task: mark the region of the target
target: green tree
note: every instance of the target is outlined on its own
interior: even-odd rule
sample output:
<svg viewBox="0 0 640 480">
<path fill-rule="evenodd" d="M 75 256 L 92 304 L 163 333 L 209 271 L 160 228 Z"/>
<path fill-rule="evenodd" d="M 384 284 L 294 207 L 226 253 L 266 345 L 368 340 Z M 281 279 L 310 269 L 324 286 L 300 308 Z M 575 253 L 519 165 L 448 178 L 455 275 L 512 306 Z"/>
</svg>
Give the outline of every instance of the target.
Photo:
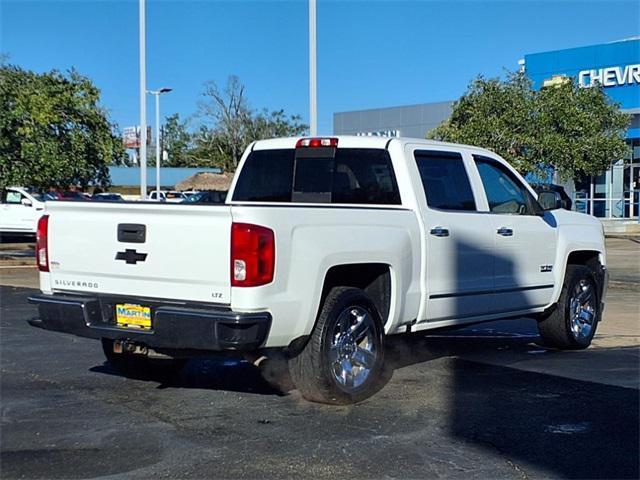
<svg viewBox="0 0 640 480">
<path fill-rule="evenodd" d="M 295 136 L 301 135 L 307 132 L 308 126 L 302 123 L 302 118 L 298 115 L 287 116 L 283 110 L 271 111 L 266 110 L 251 116 L 250 122 L 247 129 L 249 137 L 251 141 L 263 139 L 272 138 Z"/>
<path fill-rule="evenodd" d="M 612 103 L 600 87 L 582 88 L 572 81 L 568 81 L 559 85 L 541 89 L 536 96 L 536 122 L 538 129 L 533 150 L 535 157 L 542 160 L 540 163 L 543 168 L 554 167 L 562 179 L 592 175 L 597 176 L 609 168 L 611 162 L 623 158 L 629 148 L 624 139 L 626 131 L 630 124 L 631 116 L 620 111 L 619 105 Z"/>
<path fill-rule="evenodd" d="M 51 186 L 88 185 L 109 185 L 108 168 L 109 164 L 125 162 L 125 155 L 121 138 L 114 133 L 115 126 L 109 122 L 106 112 L 99 105 L 99 90 L 89 79 L 72 70 L 66 74 L 56 71 L 40 74 L 12 65 L 2 64 L 0 68 L 0 186 L 21 185 L 43 188 Z"/>
<path fill-rule="evenodd" d="M 229 152 L 230 148 L 225 142 L 228 140 L 223 136 L 218 134 L 217 130 L 201 124 L 199 129 L 194 135 L 194 147 L 192 151 L 193 163 L 191 166 L 206 167 L 216 167 L 220 168 L 224 171 L 233 171 L 234 167 L 231 165 Z"/>
<path fill-rule="evenodd" d="M 162 130 L 162 148 L 167 151 L 168 161 L 164 162 L 164 166 L 171 167 L 186 167 L 193 166 L 194 161 L 192 136 L 188 131 L 186 122 L 180 120 L 179 114 L 176 114 L 166 117 Z"/>
<path fill-rule="evenodd" d="M 494 151 L 503 157 L 522 173 L 542 173 L 552 168 L 564 179 L 573 178 L 589 175 L 598 175 L 608 168 L 610 161 L 623 157 L 627 147 L 624 140 L 624 134 L 630 120 L 629 116 L 621 112 L 618 105 L 613 104 L 599 87 L 581 88 L 570 79 L 554 86 L 533 91 L 531 82 L 523 72 L 509 73 L 505 80 L 479 77 L 472 81 L 467 91 L 454 105 L 451 117 L 428 134 L 429 138 L 484 147 Z"/>
</svg>

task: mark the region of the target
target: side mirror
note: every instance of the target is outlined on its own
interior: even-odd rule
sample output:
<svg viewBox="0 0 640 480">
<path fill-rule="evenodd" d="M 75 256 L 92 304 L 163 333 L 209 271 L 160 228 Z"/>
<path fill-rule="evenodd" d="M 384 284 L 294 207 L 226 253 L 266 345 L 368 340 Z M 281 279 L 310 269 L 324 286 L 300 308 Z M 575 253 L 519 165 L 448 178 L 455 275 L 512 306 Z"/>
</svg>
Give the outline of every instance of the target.
<svg viewBox="0 0 640 480">
<path fill-rule="evenodd" d="M 26 198 L 24 198 L 21 200 L 21 204 L 24 206 L 28 207 L 32 207 L 33 205 L 31 200 Z"/>
<path fill-rule="evenodd" d="M 545 191 L 538 194 L 538 202 L 545 212 L 546 211 L 553 210 L 563 208 L 562 199 L 559 193 L 552 191 Z"/>
<path fill-rule="evenodd" d="M 561 206 L 560 208 L 571 211 L 570 210 L 572 209 L 572 200 L 570 199 L 565 199 L 561 200 Z"/>
</svg>

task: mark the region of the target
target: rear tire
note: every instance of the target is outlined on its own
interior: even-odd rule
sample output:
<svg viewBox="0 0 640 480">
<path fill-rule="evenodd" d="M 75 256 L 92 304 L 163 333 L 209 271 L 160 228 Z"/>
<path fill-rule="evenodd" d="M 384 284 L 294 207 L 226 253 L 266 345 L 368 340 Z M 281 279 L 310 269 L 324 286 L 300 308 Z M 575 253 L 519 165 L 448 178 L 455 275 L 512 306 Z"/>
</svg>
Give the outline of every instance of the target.
<svg viewBox="0 0 640 480">
<path fill-rule="evenodd" d="M 188 359 L 181 358 L 167 359 L 152 359 L 140 354 L 124 353 L 115 353 L 113 349 L 114 340 L 101 338 L 103 351 L 109 364 L 125 376 L 136 378 L 147 378 L 160 376 L 170 376 L 177 375 L 187 363 Z"/>
<path fill-rule="evenodd" d="M 591 343 L 601 316 L 601 300 L 599 296 L 599 290 L 593 270 L 583 265 L 568 265 L 562 290 L 556 308 L 545 317 L 539 320 L 538 329 L 544 345 L 561 349 L 583 349 L 588 347 Z"/>
<path fill-rule="evenodd" d="M 330 290 L 323 304 L 315 326 L 307 343 L 299 353 L 289 359 L 289 371 L 293 382 L 304 398 L 311 401 L 330 404 L 351 404 L 367 399 L 381 389 L 388 382 L 392 372 L 384 366 L 384 337 L 383 322 L 372 300 L 363 290 L 346 287 L 335 287 Z"/>
</svg>

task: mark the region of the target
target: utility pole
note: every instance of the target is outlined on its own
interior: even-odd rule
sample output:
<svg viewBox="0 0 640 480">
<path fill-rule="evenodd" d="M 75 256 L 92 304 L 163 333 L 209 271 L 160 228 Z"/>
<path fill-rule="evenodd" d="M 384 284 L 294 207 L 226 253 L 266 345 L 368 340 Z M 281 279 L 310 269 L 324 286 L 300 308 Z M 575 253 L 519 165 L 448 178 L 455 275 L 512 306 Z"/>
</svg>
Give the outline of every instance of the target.
<svg viewBox="0 0 640 480">
<path fill-rule="evenodd" d="M 145 8 L 145 0 L 139 0 L 139 67 L 140 71 L 139 75 L 140 115 L 140 188 L 141 200 L 146 200 L 147 194 L 147 135 L 146 104 L 146 47 Z"/>
<path fill-rule="evenodd" d="M 310 106 L 310 136 L 317 136 L 317 51 L 316 18 L 316 0 L 309 0 L 309 84 L 310 90 L 309 94 Z"/>
<path fill-rule="evenodd" d="M 163 88 L 153 91 L 147 91 L 147 93 L 155 96 L 155 126 L 156 134 L 155 132 L 156 142 L 156 199 L 159 200 L 160 198 L 160 158 L 161 154 L 160 147 L 160 95 L 172 91 L 172 88 Z"/>
</svg>

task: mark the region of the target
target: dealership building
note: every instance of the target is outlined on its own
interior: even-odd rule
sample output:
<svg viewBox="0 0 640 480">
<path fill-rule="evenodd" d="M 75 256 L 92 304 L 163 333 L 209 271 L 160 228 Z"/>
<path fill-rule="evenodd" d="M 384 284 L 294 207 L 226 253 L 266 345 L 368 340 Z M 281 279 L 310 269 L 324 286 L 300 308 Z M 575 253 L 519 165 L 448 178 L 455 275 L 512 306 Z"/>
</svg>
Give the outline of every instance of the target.
<svg viewBox="0 0 640 480">
<path fill-rule="evenodd" d="M 626 133 L 626 141 L 630 148 L 624 159 L 612 159 L 609 169 L 600 176 L 571 182 L 565 187 L 574 199 L 574 208 L 581 211 L 590 212 L 599 217 L 610 218 L 633 218 L 638 216 L 638 204 L 640 193 L 640 36 L 629 39 L 603 44 L 525 55 L 519 64 L 537 89 L 571 79 L 586 89 L 598 82 L 611 100 L 619 104 L 622 111 L 631 115 L 631 124 Z M 334 134 L 344 134 L 411 137 L 424 138 L 427 133 L 449 117 L 454 101 L 445 101 L 435 103 L 334 113 Z"/>
</svg>

